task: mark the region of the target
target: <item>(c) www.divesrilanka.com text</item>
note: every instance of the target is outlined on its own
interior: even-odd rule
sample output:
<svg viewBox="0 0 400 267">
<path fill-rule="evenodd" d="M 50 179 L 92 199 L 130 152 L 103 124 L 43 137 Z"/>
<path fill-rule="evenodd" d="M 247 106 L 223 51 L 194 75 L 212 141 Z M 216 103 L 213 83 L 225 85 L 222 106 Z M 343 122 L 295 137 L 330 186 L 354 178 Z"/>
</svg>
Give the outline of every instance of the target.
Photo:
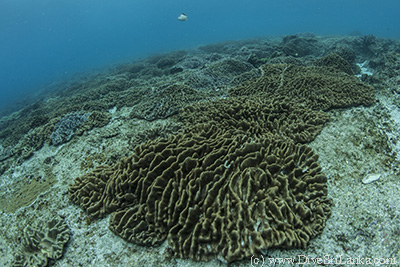
<svg viewBox="0 0 400 267">
<path fill-rule="evenodd" d="M 396 258 L 389 258 L 391 257 L 384 258 L 362 257 L 361 256 L 355 257 L 345 257 L 342 255 L 336 255 L 333 257 L 329 255 L 325 255 L 322 257 L 314 257 L 306 255 L 297 255 L 297 257 L 280 258 L 264 257 L 263 255 L 257 256 L 252 255 L 251 260 L 251 266 L 267 266 L 270 264 L 289 264 L 298 265 L 321 264 L 336 264 L 359 265 L 378 265 L 376 264 L 385 265 L 396 265 L 397 263 Z"/>
</svg>

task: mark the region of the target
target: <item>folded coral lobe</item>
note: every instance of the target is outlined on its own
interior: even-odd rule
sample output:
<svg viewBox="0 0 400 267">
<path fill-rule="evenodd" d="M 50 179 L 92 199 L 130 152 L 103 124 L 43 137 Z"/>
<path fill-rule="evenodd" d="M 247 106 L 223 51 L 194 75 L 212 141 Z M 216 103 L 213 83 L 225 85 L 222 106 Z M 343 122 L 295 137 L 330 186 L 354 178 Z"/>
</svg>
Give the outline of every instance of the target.
<svg viewBox="0 0 400 267">
<path fill-rule="evenodd" d="M 326 178 L 321 172 L 321 168 L 317 162 L 318 156 L 306 145 L 297 144 L 290 139 L 283 139 L 273 136 L 255 138 L 236 132 L 202 124 L 197 129 L 178 134 L 167 139 L 160 139 L 148 142 L 137 147 L 134 155 L 111 167 L 102 167 L 76 180 L 70 188 L 70 199 L 82 207 L 90 216 L 99 217 L 111 212 L 110 228 L 113 232 L 128 241 L 144 245 L 158 245 L 166 239 L 174 256 L 196 260 L 206 260 L 218 257 L 230 262 L 248 257 L 262 250 L 273 247 L 290 248 L 305 248 L 310 239 L 321 233 L 330 214 L 331 201 L 327 196 Z"/>
</svg>

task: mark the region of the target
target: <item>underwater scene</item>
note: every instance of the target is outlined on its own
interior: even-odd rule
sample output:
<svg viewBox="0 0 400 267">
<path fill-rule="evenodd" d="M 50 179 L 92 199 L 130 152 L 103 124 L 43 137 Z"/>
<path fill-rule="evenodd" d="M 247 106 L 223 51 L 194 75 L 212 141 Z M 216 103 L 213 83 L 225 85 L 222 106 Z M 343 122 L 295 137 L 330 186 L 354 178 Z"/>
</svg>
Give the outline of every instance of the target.
<svg viewBox="0 0 400 267">
<path fill-rule="evenodd" d="M 2 0 L 0 6 L 0 266 L 234 266 L 400 266 L 400 48 L 400 2 L 392 0 L 373 1 L 343 0 L 223 1 L 130 1 Z"/>
</svg>

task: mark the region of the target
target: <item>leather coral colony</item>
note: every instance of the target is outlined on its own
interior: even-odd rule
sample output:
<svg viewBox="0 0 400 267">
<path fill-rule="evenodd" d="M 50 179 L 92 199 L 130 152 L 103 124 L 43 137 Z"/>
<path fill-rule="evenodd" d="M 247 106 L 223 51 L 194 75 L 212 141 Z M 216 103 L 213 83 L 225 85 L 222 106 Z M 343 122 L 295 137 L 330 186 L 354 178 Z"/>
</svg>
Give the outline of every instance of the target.
<svg viewBox="0 0 400 267">
<path fill-rule="evenodd" d="M 298 144 L 288 137 L 271 133 L 258 136 L 246 134 L 244 130 L 198 123 L 181 133 L 169 138 L 150 141 L 137 147 L 134 154 L 113 166 L 102 166 L 76 180 L 70 188 L 70 199 L 79 205 L 91 216 L 96 218 L 111 213 L 110 228 L 113 232 L 130 242 L 146 245 L 156 245 L 167 239 L 173 253 L 178 257 L 202 260 L 218 257 L 229 262 L 247 257 L 260 250 L 272 247 L 305 247 L 309 240 L 321 232 L 330 213 L 330 201 L 327 197 L 326 177 L 321 173 L 321 168 L 317 162 L 318 156 L 307 146 Z"/>
<path fill-rule="evenodd" d="M 185 126 L 184 132 L 173 135 L 168 138 L 149 141 L 136 147 L 133 155 L 112 166 L 102 166 L 76 179 L 69 189 L 70 200 L 82 207 L 90 217 L 97 218 L 111 214 L 110 229 L 127 241 L 145 245 L 157 245 L 167 240 L 173 254 L 178 257 L 199 260 L 219 258 L 229 262 L 242 259 L 272 247 L 289 248 L 305 248 L 310 239 L 321 233 L 331 213 L 331 201 L 327 196 L 327 179 L 321 171 L 317 156 L 312 149 L 304 144 L 313 140 L 329 117 L 323 110 L 338 107 L 372 103 L 373 88 L 340 71 L 331 71 L 331 66 L 303 67 L 281 64 L 261 65 L 262 76 L 244 83 L 231 90 L 229 98 L 193 104 L 182 109 L 177 117 Z"/>
</svg>

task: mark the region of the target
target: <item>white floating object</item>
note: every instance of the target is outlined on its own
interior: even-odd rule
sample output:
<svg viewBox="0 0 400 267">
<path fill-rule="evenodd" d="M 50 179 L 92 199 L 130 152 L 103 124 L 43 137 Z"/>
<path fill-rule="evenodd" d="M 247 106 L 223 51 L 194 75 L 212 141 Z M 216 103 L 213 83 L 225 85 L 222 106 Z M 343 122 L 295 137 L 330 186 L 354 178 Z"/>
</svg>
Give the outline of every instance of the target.
<svg viewBox="0 0 400 267">
<path fill-rule="evenodd" d="M 185 13 L 182 13 L 177 19 L 180 21 L 187 21 L 188 19 L 188 18 Z"/>
<path fill-rule="evenodd" d="M 371 183 L 380 179 L 381 175 L 382 174 L 369 174 L 363 178 L 362 183 L 367 184 Z"/>
</svg>

